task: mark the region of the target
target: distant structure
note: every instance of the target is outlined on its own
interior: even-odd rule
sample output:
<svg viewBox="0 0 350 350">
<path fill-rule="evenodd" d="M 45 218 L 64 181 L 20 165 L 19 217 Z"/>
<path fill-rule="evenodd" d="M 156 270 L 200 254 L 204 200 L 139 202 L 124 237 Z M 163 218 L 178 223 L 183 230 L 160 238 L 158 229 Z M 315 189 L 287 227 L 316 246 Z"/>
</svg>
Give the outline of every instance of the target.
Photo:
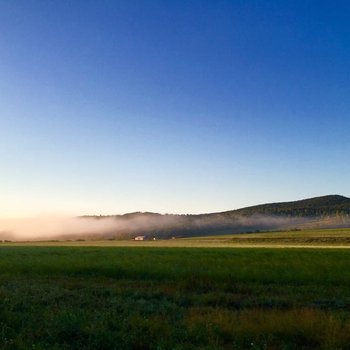
<svg viewBox="0 0 350 350">
<path fill-rule="evenodd" d="M 143 241 L 145 238 L 145 236 L 138 236 L 133 239 L 136 241 Z"/>
</svg>

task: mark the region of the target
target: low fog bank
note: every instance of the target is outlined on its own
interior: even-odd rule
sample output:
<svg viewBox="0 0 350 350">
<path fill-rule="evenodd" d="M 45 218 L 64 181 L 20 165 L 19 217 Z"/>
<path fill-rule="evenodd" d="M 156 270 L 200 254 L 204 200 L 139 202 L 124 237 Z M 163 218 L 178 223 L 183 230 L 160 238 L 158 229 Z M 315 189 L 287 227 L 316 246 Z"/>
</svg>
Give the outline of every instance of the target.
<svg viewBox="0 0 350 350">
<path fill-rule="evenodd" d="M 20 219 L 0 219 L 0 239 L 5 240 L 43 240 L 58 239 L 63 236 L 67 236 L 86 235 L 86 236 L 93 235 L 100 232 L 112 232 L 116 227 L 116 222 L 112 219 L 106 219 L 102 221 L 98 221 L 92 218 L 83 220 L 78 218 L 62 217 L 58 217 L 54 216 L 50 217 L 40 217 Z"/>
<path fill-rule="evenodd" d="M 223 213 L 199 215 L 165 215 L 150 213 L 132 213 L 132 214 L 104 217 L 106 216 L 88 216 L 75 218 L 59 217 L 40 217 L 28 219 L 0 219 L 0 240 L 7 240 L 25 241 L 36 240 L 100 239 L 111 239 L 132 238 L 138 235 L 144 235 L 149 238 L 153 237 L 160 238 L 182 237 L 231 233 L 237 233 L 270 230 L 286 230 L 311 228 L 350 227 L 349 219 L 333 217 L 306 218 L 302 217 L 271 216 L 256 214 L 249 216 L 236 215 L 228 216 Z"/>
</svg>

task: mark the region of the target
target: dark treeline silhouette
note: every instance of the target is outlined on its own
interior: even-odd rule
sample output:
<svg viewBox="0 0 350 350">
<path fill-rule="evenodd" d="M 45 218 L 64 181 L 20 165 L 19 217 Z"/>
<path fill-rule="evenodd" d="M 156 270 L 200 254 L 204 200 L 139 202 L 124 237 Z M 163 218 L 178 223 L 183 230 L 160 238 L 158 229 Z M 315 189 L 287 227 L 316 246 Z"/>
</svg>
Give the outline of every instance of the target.
<svg viewBox="0 0 350 350">
<path fill-rule="evenodd" d="M 247 216 L 257 214 L 284 216 L 313 217 L 321 217 L 338 215 L 345 216 L 350 215 L 350 198 L 338 195 L 329 195 L 327 196 L 318 197 L 297 201 L 266 204 L 249 207 L 240 209 L 232 212 Z"/>
</svg>

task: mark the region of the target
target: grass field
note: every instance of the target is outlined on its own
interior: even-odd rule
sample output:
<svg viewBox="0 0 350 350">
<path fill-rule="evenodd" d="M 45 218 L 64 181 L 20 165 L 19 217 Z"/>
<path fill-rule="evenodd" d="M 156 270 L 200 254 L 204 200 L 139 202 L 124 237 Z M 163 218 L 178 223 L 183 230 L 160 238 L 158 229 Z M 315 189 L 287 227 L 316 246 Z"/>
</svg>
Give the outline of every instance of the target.
<svg viewBox="0 0 350 350">
<path fill-rule="evenodd" d="M 346 228 L 336 229 L 314 229 L 295 231 L 284 231 L 276 232 L 256 233 L 215 236 L 192 238 L 188 239 L 200 242 L 209 244 L 247 245 L 266 246 L 295 246 L 338 247 L 350 247 L 350 229 Z"/>
<path fill-rule="evenodd" d="M 159 240 L 138 241 L 128 240 L 106 240 L 102 241 L 96 240 L 86 240 L 66 241 L 18 242 L 14 243 L 9 242 L 0 244 L 6 246 L 10 245 L 51 246 L 72 246 L 131 247 L 198 247 L 206 248 L 231 247 L 305 247 L 328 248 L 350 248 L 350 229 L 312 229 L 314 230 L 289 231 L 237 234 L 208 236 Z"/>
<path fill-rule="evenodd" d="M 347 249 L 301 249 L 209 248 L 87 247 L 60 247 L 2 246 L 0 250 L 0 337 L 1 349 L 236 349 L 350 349 L 350 255 Z"/>
</svg>

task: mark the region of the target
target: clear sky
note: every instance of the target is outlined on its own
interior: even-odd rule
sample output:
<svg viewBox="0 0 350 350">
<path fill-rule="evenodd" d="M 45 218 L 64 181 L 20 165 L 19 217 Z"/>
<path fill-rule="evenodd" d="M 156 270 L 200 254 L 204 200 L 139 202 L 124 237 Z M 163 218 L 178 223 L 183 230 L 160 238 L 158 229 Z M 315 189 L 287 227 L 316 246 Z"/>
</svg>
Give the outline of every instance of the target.
<svg viewBox="0 0 350 350">
<path fill-rule="evenodd" d="M 350 195 L 350 112 L 350 2 L 322 0 L 264 1 L 235 0 L 225 1 L 86 1 L 4 1 L 0 2 L 0 217 L 36 215 L 42 213 L 107 214 L 141 211 L 195 213 L 228 210 L 258 203 L 291 200 L 328 194 Z"/>
</svg>

